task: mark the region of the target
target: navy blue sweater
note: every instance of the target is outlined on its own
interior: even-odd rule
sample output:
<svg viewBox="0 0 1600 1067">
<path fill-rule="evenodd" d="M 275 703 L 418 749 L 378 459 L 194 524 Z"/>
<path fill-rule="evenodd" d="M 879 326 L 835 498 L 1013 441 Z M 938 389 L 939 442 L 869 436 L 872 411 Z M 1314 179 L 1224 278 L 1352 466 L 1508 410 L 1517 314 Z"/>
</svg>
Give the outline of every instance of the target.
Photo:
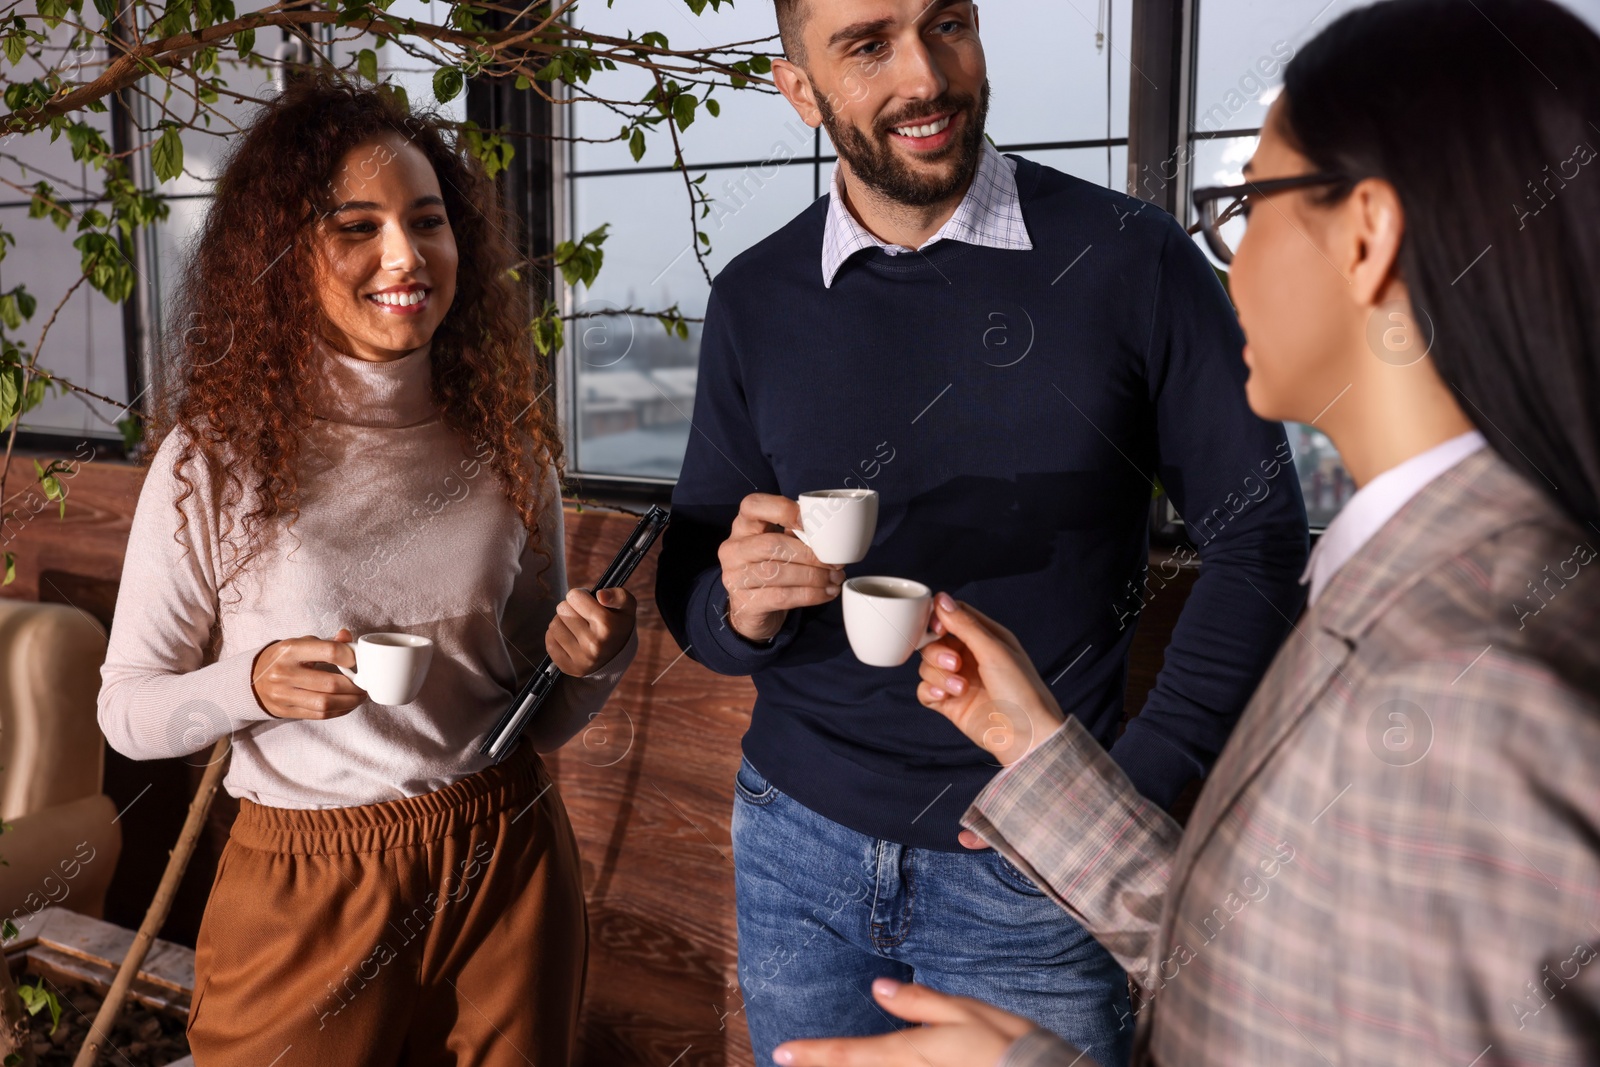
<svg viewBox="0 0 1600 1067">
<path fill-rule="evenodd" d="M 717 673 L 753 676 L 757 696 L 743 752 L 766 778 L 807 807 L 858 832 L 914 846 L 959 852 L 959 818 L 997 766 L 945 719 L 916 702 L 919 656 L 892 670 L 860 664 L 847 644 L 839 601 L 792 611 L 769 648 L 731 630 L 717 552 L 745 495 L 864 485 L 880 493 L 880 521 L 868 556 L 845 573 L 911 577 L 968 602 L 1014 631 L 1067 714 L 1078 715 L 1145 795 L 1164 805 L 1210 767 L 1304 599 L 1297 579 L 1308 552 L 1304 506 L 1282 426 L 1255 417 L 1245 402 L 1241 329 L 1207 260 L 1168 213 L 1021 157 L 1015 174 L 1032 250 L 1000 250 L 943 239 L 919 253 L 857 252 L 825 289 L 819 266 L 827 197 L 726 266 L 708 297 L 693 425 L 658 566 L 657 605 L 681 648 Z M 1129 647 L 1140 606 L 1161 595 L 1162 577 L 1147 573 L 1147 511 L 1156 477 L 1187 521 L 1203 563 L 1142 713 L 1118 737 Z"/>
</svg>

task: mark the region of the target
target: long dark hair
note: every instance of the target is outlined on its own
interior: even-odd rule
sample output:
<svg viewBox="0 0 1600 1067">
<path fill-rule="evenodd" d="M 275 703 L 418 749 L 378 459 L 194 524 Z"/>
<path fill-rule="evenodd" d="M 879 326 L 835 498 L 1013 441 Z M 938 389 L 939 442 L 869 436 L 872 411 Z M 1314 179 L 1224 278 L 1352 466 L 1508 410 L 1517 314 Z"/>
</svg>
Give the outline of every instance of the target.
<svg viewBox="0 0 1600 1067">
<path fill-rule="evenodd" d="M 1409 289 L 1419 324 L 1433 326 L 1431 357 L 1468 417 L 1505 461 L 1547 492 L 1569 516 L 1600 531 L 1600 156 L 1600 38 L 1580 19 L 1549 0 L 1387 0 L 1344 14 L 1305 47 L 1285 69 L 1283 115 L 1290 141 L 1318 168 L 1386 180 L 1396 188 L 1406 221 L 1397 269 Z M 1329 199 L 1348 194 L 1349 185 L 1329 190 Z"/>
<path fill-rule="evenodd" d="M 433 394 L 446 424 L 470 445 L 487 444 L 506 496 L 533 539 L 547 498 L 545 464 L 564 474 L 563 448 L 552 404 L 537 402 L 549 385 L 549 369 L 531 353 L 528 287 L 512 274 L 521 264 L 494 182 L 437 112 L 412 113 L 392 95 L 320 68 L 290 84 L 258 111 L 227 153 L 205 221 L 181 273 L 149 415 L 144 456 L 148 462 L 171 431 L 184 430 L 175 476 L 185 487 L 179 503 L 196 490 L 185 472 L 190 461 L 207 463 L 224 475 L 219 501 L 227 587 L 264 545 L 279 523 L 295 524 L 300 498 L 298 463 L 302 430 L 311 421 L 316 390 L 313 337 L 327 326 L 314 285 L 315 221 L 327 208 L 335 169 L 348 151 L 377 134 L 401 133 L 427 157 L 437 175 L 459 255 L 455 299 L 432 339 Z M 248 497 L 253 506 L 235 523 L 234 508 Z M 537 546 L 548 570 L 553 546 Z"/>
</svg>

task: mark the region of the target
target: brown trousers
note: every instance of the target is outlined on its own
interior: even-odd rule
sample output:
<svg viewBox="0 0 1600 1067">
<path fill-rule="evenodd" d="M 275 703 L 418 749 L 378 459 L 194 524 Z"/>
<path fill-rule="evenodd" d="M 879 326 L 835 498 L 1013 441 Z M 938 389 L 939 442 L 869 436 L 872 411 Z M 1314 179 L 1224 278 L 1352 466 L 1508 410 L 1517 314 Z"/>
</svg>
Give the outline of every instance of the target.
<svg viewBox="0 0 1600 1067">
<path fill-rule="evenodd" d="M 587 930 L 576 841 L 562 802 L 539 756 L 525 742 L 500 764 L 428 794 L 364 806 L 321 810 L 280 809 L 243 800 L 216 874 L 195 949 L 196 991 L 187 1023 L 196 1067 L 298 1067 L 302 1065 L 482 1065 L 486 1067 L 566 1067 L 571 1058 L 587 958 Z"/>
</svg>

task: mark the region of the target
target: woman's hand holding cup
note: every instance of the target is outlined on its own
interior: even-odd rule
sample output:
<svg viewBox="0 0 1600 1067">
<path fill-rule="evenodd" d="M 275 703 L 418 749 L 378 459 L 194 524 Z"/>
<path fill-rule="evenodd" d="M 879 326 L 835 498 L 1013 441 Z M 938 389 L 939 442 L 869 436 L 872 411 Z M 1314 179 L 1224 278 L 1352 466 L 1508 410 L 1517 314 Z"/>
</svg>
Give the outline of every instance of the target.
<svg viewBox="0 0 1600 1067">
<path fill-rule="evenodd" d="M 274 717 L 322 720 L 348 714 L 368 699 L 366 692 L 342 674 L 318 669 L 309 664 L 323 663 L 354 668 L 358 662 L 351 646 L 354 636 L 347 628 L 341 628 L 332 639 L 322 639 L 311 635 L 274 642 L 257 654 L 252 671 L 252 688 L 260 705 Z"/>
<path fill-rule="evenodd" d="M 1064 722 L 1064 714 L 1012 632 L 968 605 L 940 592 L 935 598 L 934 630 L 944 636 L 922 648 L 918 702 L 944 715 L 969 738 L 1007 767 L 1023 756 Z"/>
<path fill-rule="evenodd" d="M 595 593 L 579 588 L 569 590 L 565 600 L 558 604 L 546 634 L 546 650 L 557 668 L 565 675 L 580 677 L 590 674 L 610 661 L 626 644 L 636 625 L 636 600 L 625 588 L 612 587 L 599 590 Z"/>
</svg>

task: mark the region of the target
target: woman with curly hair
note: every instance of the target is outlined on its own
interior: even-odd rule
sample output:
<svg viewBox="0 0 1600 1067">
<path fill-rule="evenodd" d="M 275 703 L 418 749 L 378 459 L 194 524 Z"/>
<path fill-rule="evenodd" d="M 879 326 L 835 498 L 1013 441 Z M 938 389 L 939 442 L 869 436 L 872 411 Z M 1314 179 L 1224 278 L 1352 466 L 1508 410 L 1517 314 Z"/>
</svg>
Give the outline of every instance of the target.
<svg viewBox="0 0 1600 1067">
<path fill-rule="evenodd" d="M 600 709 L 636 653 L 635 602 L 624 590 L 566 590 L 561 496 L 563 456 L 543 365 L 529 357 L 528 301 L 492 183 L 436 116 L 415 117 L 389 94 L 321 73 L 294 82 L 263 107 L 232 148 L 176 296 L 174 335 L 152 405 L 147 474 L 132 523 L 99 701 L 99 722 L 113 748 L 135 759 L 181 756 L 232 739 L 225 787 L 241 807 L 218 868 L 199 933 L 189 1037 L 198 1064 L 567 1063 L 587 961 L 586 924 L 575 837 L 538 752 L 557 749 Z M 431 638 L 435 649 L 420 693 L 405 706 L 380 706 L 335 667 L 356 667 L 355 635 L 397 631 Z M 487 730 L 546 651 L 567 677 L 517 750 L 496 765 L 478 751 Z"/>
</svg>

